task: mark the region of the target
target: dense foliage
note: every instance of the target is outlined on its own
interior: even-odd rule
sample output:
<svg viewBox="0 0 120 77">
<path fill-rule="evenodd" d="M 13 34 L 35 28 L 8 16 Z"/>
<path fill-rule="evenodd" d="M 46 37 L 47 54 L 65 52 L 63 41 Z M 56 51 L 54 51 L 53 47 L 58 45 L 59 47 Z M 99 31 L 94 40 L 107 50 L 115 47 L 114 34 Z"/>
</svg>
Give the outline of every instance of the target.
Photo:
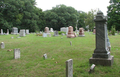
<svg viewBox="0 0 120 77">
<path fill-rule="evenodd" d="M 110 5 L 108 7 L 108 12 L 107 10 L 108 14 L 108 29 L 111 30 L 112 26 L 116 25 L 115 26 L 116 30 L 120 30 L 120 21 L 119 23 L 120 19 L 120 0 L 110 0 Z"/>
<path fill-rule="evenodd" d="M 35 8 L 35 0 L 1 0 L 0 3 L 0 18 L 1 16 L 0 21 L 0 26 L 1 24 L 0 28 L 3 29 L 11 29 L 13 27 L 18 27 L 18 29 L 24 29 L 22 28 L 26 29 L 30 29 L 28 30 L 33 31 L 41 29 L 44 25 L 44 14 L 40 8 L 39 10 L 36 6 Z"/>
</svg>

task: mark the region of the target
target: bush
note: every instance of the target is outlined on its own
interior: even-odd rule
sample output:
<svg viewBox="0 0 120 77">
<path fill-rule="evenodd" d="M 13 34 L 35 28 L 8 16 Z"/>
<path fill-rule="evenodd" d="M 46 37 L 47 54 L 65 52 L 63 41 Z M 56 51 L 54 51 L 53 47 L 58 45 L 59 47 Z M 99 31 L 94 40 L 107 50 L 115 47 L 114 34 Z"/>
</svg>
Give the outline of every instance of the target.
<svg viewBox="0 0 120 77">
<path fill-rule="evenodd" d="M 111 34 L 114 35 L 115 35 L 116 29 L 115 31 L 115 26 L 112 26 L 111 30 Z"/>
<path fill-rule="evenodd" d="M 60 31 L 58 31 L 59 35 L 63 34 L 62 33 L 66 34 L 66 32 Z"/>
</svg>

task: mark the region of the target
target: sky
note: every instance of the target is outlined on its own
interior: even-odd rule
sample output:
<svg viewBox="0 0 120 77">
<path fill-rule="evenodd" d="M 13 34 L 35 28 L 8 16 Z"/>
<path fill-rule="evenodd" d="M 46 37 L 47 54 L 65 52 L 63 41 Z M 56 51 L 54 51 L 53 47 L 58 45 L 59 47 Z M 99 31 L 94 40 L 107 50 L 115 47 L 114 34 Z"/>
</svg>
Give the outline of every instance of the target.
<svg viewBox="0 0 120 77">
<path fill-rule="evenodd" d="M 91 11 L 91 9 L 95 10 L 98 9 L 102 11 L 104 15 L 107 15 L 107 6 L 111 5 L 110 4 L 109 1 L 111 0 L 36 0 L 36 4 L 38 5 L 36 5 L 39 9 L 40 7 L 43 11 L 47 10 L 51 10 L 53 8 L 51 7 L 56 7 L 56 5 L 64 4 L 64 5 L 73 7 L 74 8 L 78 11 L 82 11 L 86 12 Z"/>
</svg>

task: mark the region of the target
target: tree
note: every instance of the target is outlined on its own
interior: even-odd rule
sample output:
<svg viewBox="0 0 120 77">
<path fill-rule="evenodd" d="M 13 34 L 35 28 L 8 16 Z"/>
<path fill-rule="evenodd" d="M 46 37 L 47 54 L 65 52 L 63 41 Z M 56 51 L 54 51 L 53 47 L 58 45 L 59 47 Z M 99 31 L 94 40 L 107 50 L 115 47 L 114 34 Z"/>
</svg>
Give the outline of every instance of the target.
<svg viewBox="0 0 120 77">
<path fill-rule="evenodd" d="M 93 21 L 95 16 L 96 16 L 98 10 L 96 10 L 90 9 L 92 10 L 88 12 L 86 17 L 85 20 L 85 24 L 86 26 L 89 25 L 89 29 L 93 29 L 95 25 L 95 22 Z"/>
<path fill-rule="evenodd" d="M 120 22 L 119 24 L 120 18 L 120 0 L 110 0 L 110 5 L 106 8 L 108 8 L 107 14 L 108 12 L 107 17 L 108 15 L 108 22 L 107 20 L 108 25 L 108 29 L 111 30 L 112 26 L 116 25 L 114 26 L 116 26 L 116 30 L 120 30 Z"/>
<path fill-rule="evenodd" d="M 60 30 L 61 27 L 64 27 L 73 26 L 74 30 L 75 28 L 78 17 L 78 15 L 77 10 L 76 10 L 72 7 L 68 7 L 64 5 L 57 5 L 57 6 L 52 8 L 51 10 L 45 11 L 45 14 L 46 26 L 51 27 L 52 27 L 56 30 Z"/>
</svg>

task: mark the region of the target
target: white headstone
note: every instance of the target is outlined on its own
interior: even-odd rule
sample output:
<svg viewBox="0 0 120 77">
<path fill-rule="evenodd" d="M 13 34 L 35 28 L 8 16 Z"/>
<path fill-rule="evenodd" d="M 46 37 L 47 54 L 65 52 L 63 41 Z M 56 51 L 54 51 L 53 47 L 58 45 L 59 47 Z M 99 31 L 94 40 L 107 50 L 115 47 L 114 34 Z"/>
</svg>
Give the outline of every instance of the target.
<svg viewBox="0 0 120 77">
<path fill-rule="evenodd" d="M 4 49 L 5 47 L 5 46 L 4 42 L 1 42 L 1 49 Z"/>
<path fill-rule="evenodd" d="M 1 29 L 1 35 L 3 35 L 3 29 Z"/>
<path fill-rule="evenodd" d="M 26 29 L 26 34 L 29 34 L 29 29 Z"/>
<path fill-rule="evenodd" d="M 45 59 L 47 59 L 47 54 L 44 54 L 43 57 Z"/>
<path fill-rule="evenodd" d="M 7 35 L 9 35 L 9 29 L 7 29 Z"/>
<path fill-rule="evenodd" d="M 73 61 L 74 60 L 70 59 L 66 61 L 66 77 L 73 77 Z"/>
<path fill-rule="evenodd" d="M 11 34 L 18 34 L 18 28 L 17 27 L 13 27 L 12 30 Z"/>
<path fill-rule="evenodd" d="M 16 59 L 20 58 L 20 49 L 14 49 L 14 59 Z"/>
<path fill-rule="evenodd" d="M 53 32 L 53 28 L 50 28 L 50 32 Z"/>
<path fill-rule="evenodd" d="M 66 32 L 67 35 L 68 33 L 68 27 L 63 27 L 59 29 L 61 30 L 60 31 Z"/>
<path fill-rule="evenodd" d="M 20 37 L 26 36 L 25 35 L 25 29 L 21 29 L 23 30 L 20 30 Z"/>
<path fill-rule="evenodd" d="M 43 37 L 47 37 L 47 33 L 43 33 Z"/>
</svg>

